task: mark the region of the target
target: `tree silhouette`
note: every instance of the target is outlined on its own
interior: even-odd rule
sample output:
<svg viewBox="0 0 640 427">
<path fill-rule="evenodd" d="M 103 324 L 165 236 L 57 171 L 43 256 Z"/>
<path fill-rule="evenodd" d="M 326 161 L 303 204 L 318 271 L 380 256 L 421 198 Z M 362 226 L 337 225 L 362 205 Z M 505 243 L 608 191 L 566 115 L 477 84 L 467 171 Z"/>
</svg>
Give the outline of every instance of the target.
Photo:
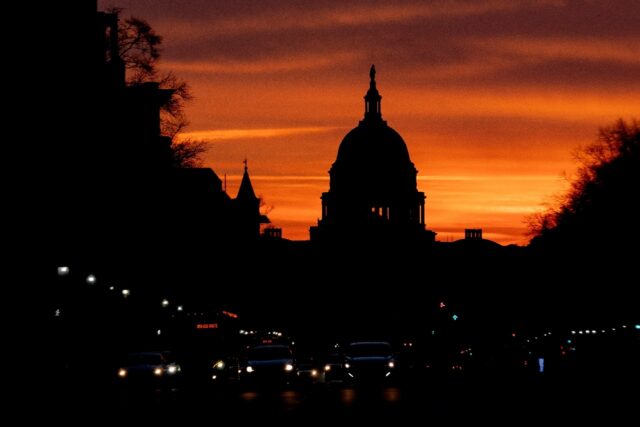
<svg viewBox="0 0 640 427">
<path fill-rule="evenodd" d="M 636 199 L 640 191 L 640 125 L 635 119 L 629 123 L 620 120 L 612 126 L 600 129 L 597 141 L 587 146 L 578 153 L 577 158 L 580 163 L 578 173 L 569 190 L 561 200 L 558 206 L 532 219 L 530 227 L 534 237 L 531 242 L 533 247 L 562 250 L 568 247 L 585 252 L 615 251 L 624 247 L 626 241 L 638 238 L 637 220 L 640 216 L 640 211 Z"/>
<path fill-rule="evenodd" d="M 187 140 L 177 141 L 176 136 L 189 124 L 184 111 L 186 102 L 192 99 L 191 91 L 187 82 L 179 78 L 171 72 L 161 72 L 156 68 L 161 56 L 162 36 L 158 35 L 147 21 L 138 17 L 130 17 L 119 22 L 118 33 L 118 45 L 120 57 L 124 63 L 127 71 L 127 85 L 138 85 L 148 82 L 159 82 L 160 88 L 172 90 L 172 95 L 166 103 L 161 107 L 161 133 L 172 138 L 171 148 L 173 156 L 173 163 L 175 167 L 196 167 L 201 164 L 200 155 L 206 151 L 206 145 L 203 141 Z M 120 15 L 123 9 L 113 8 L 111 12 Z"/>
</svg>

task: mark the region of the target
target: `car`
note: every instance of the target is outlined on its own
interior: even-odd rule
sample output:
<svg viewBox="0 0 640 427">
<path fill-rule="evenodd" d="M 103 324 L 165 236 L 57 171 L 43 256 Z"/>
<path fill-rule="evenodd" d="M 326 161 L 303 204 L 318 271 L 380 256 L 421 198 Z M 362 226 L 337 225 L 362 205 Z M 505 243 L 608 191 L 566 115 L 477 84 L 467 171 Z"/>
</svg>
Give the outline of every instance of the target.
<svg viewBox="0 0 640 427">
<path fill-rule="evenodd" d="M 276 383 L 292 383 L 295 379 L 297 375 L 297 367 L 291 349 L 286 345 L 275 345 L 260 345 L 253 347 L 248 350 L 239 370 L 240 376 L 240 380 L 245 383 L 249 382 Z"/>
<path fill-rule="evenodd" d="M 390 343 L 385 341 L 359 341 L 349 343 L 346 348 L 343 367 L 345 374 L 345 379 L 350 382 L 361 382 L 374 380 L 387 380 L 394 376 L 397 366 L 392 347 Z"/>
<path fill-rule="evenodd" d="M 122 384 L 147 383 L 166 383 L 175 380 L 180 377 L 181 371 L 181 367 L 175 360 L 170 352 L 166 351 L 149 351 L 147 352 L 141 352 L 131 353 L 126 356 L 120 365 L 116 373 L 117 378 Z"/>
</svg>

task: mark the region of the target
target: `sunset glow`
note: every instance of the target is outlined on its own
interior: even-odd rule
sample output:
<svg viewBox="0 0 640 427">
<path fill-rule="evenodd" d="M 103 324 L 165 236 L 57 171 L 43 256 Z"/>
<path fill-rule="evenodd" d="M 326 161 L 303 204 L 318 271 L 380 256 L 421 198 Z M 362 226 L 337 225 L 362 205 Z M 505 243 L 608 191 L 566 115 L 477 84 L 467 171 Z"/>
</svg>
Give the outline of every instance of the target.
<svg viewBox="0 0 640 427">
<path fill-rule="evenodd" d="M 615 1 L 615 8 L 605 2 L 562 0 L 412 1 L 296 2 L 289 0 L 274 2 L 100 0 L 100 8 L 124 7 L 123 15 L 143 17 L 164 37 L 161 69 L 172 71 L 190 83 L 195 99 L 186 106 L 190 125 L 182 137 L 208 141 L 209 149 L 202 160 L 221 177 L 227 176 L 227 191 L 235 197 L 246 156 L 255 192 L 262 197 L 273 225 L 283 227 L 283 238 L 308 239 L 308 231 L 320 215 L 320 194 L 329 189 L 328 173 L 343 136 L 361 120 L 370 65 L 375 62 L 384 119 L 403 136 L 419 174 L 418 187 L 426 193 L 426 223 L 444 241 L 463 237 L 465 228 L 483 228 L 485 237 L 504 244 L 528 242 L 526 218 L 553 201 L 553 195 L 565 190 L 575 167 L 574 150 L 594 140 L 600 127 L 622 118 L 640 117 L 640 4 L 633 0 Z"/>
</svg>

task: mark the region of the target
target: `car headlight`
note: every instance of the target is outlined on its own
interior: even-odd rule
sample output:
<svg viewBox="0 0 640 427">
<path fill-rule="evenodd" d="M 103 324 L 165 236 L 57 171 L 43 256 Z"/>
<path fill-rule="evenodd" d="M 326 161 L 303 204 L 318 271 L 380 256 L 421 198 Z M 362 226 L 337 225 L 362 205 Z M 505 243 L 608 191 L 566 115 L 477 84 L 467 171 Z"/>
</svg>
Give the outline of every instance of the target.
<svg viewBox="0 0 640 427">
<path fill-rule="evenodd" d="M 120 368 L 118 372 L 118 376 L 121 378 L 125 378 L 127 375 L 127 370 L 123 368 Z"/>
<path fill-rule="evenodd" d="M 161 376 L 163 372 L 162 368 L 158 368 L 160 367 L 156 368 L 155 368 L 153 372 L 155 376 Z"/>
<path fill-rule="evenodd" d="M 313 377 L 317 377 L 318 375 L 318 371 L 316 369 L 312 369 L 311 372 L 311 376 Z"/>
<path fill-rule="evenodd" d="M 394 368 L 395 366 L 395 365 L 394 361 L 389 361 L 388 363 L 388 367 L 390 368 Z"/>
<path fill-rule="evenodd" d="M 254 370 L 251 366 L 247 366 L 246 368 L 246 372 L 250 373 L 254 372 Z"/>
<path fill-rule="evenodd" d="M 348 369 L 352 366 L 348 363 L 344 363 L 346 364 L 344 365 L 346 369 Z"/>
<path fill-rule="evenodd" d="M 325 364 L 324 371 L 327 372 L 331 370 L 331 365 L 327 364 L 326 366 Z"/>
<path fill-rule="evenodd" d="M 169 367 L 168 365 L 167 372 L 170 374 L 175 374 L 179 372 L 179 368 L 175 365 L 170 365 Z"/>
<path fill-rule="evenodd" d="M 292 364 L 286 364 L 284 368 L 287 372 L 293 371 L 294 367 Z"/>
<path fill-rule="evenodd" d="M 215 363 L 214 363 L 213 367 L 216 369 L 220 370 L 224 369 L 225 365 L 224 361 L 222 360 L 220 360 Z"/>
</svg>

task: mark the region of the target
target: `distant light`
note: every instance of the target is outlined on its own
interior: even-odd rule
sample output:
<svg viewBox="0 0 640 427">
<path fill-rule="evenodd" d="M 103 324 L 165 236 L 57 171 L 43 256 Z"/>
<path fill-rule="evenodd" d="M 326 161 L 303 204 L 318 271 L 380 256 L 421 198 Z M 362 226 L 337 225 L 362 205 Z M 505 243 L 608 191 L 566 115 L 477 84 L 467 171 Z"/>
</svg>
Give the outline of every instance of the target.
<svg viewBox="0 0 640 427">
<path fill-rule="evenodd" d="M 61 315 L 61 309 L 56 309 L 55 312 L 54 316 L 56 317 L 60 317 Z"/>
<path fill-rule="evenodd" d="M 159 376 L 163 375 L 162 374 L 162 369 L 160 368 L 155 368 L 153 372 L 154 372 L 154 375 Z"/>
<path fill-rule="evenodd" d="M 163 299 L 161 303 L 162 307 L 168 307 L 169 305 L 169 301 L 167 299 Z"/>
<path fill-rule="evenodd" d="M 243 335 L 245 332 L 242 328 L 239 332 L 239 334 Z"/>
<path fill-rule="evenodd" d="M 120 370 L 119 368 L 118 375 L 119 377 L 124 378 L 127 376 L 127 370 L 123 368 L 121 368 Z"/>
<path fill-rule="evenodd" d="M 627 325 L 622 325 L 622 328 L 625 329 L 627 328 Z"/>
<path fill-rule="evenodd" d="M 354 378 L 354 375 L 353 374 L 349 372 L 348 375 L 352 378 Z"/>
<path fill-rule="evenodd" d="M 123 289 L 121 292 L 123 296 L 124 298 L 125 296 L 125 298 L 129 296 L 131 292 L 130 291 L 129 289 Z"/>
<path fill-rule="evenodd" d="M 215 380 L 217 379 L 217 375 L 212 375 L 212 379 Z"/>
<path fill-rule="evenodd" d="M 539 359 L 538 357 L 538 369 L 540 373 L 543 373 L 544 371 L 544 358 L 540 357 Z"/>
<path fill-rule="evenodd" d="M 251 366 L 247 366 L 246 371 L 246 372 L 250 373 L 254 372 L 254 370 Z"/>
<path fill-rule="evenodd" d="M 586 334 L 590 334 L 592 332 L 590 330 L 586 330 L 585 332 Z"/>
<path fill-rule="evenodd" d="M 548 334 L 546 335 L 552 335 L 552 332 L 550 331 L 546 333 Z"/>
<path fill-rule="evenodd" d="M 156 332 L 159 337 L 161 334 L 161 329 L 158 329 Z"/>
<path fill-rule="evenodd" d="M 328 363 L 324 368 L 325 372 L 327 372 L 331 370 L 331 367 Z"/>
<path fill-rule="evenodd" d="M 544 333 L 543 336 L 545 337 L 549 334 L 546 333 Z"/>
<path fill-rule="evenodd" d="M 459 316 L 457 314 L 453 314 L 452 318 L 454 321 L 458 320 Z"/>
<path fill-rule="evenodd" d="M 64 276 L 69 274 L 69 270 L 70 271 L 68 266 L 59 266 L 57 269 L 57 274 L 60 276 Z"/>
<path fill-rule="evenodd" d="M 294 367 L 292 364 L 286 364 L 284 368 L 284 370 L 288 372 L 293 371 Z"/>
<path fill-rule="evenodd" d="M 86 283 L 92 285 L 96 283 L 96 279 L 95 275 L 91 274 L 86 277 Z"/>
<path fill-rule="evenodd" d="M 575 335 L 577 333 L 575 332 L 577 331 L 573 330 L 572 329 L 571 334 Z"/>
<path fill-rule="evenodd" d="M 345 366 L 346 369 L 349 369 L 350 368 L 350 364 L 348 363 L 346 363 Z"/>
<path fill-rule="evenodd" d="M 530 343 L 530 339 L 527 339 L 526 342 L 529 343 Z"/>
<path fill-rule="evenodd" d="M 391 362 L 388 362 L 388 366 L 389 368 L 393 368 L 395 367 L 395 363 L 393 361 L 389 361 Z"/>
<path fill-rule="evenodd" d="M 514 331 L 511 335 L 511 336 L 515 338 L 517 335 Z"/>
<path fill-rule="evenodd" d="M 439 308 L 443 309 L 443 308 L 447 307 L 446 306 L 445 302 L 440 302 L 439 304 Z"/>
<path fill-rule="evenodd" d="M 311 372 L 311 376 L 313 377 L 317 377 L 318 375 L 318 371 L 316 369 L 312 369 Z"/>
<path fill-rule="evenodd" d="M 635 324 L 634 329 L 639 330 L 640 330 L 640 324 Z"/>
<path fill-rule="evenodd" d="M 292 341 L 291 344 L 293 346 L 295 346 L 295 341 Z"/>
<path fill-rule="evenodd" d="M 183 312 L 181 311 L 183 311 L 183 307 L 184 306 L 181 305 L 177 306 L 177 311 Z"/>
<path fill-rule="evenodd" d="M 432 330 L 431 333 L 431 335 L 435 335 L 436 331 L 434 330 Z"/>
<path fill-rule="evenodd" d="M 590 331 L 593 333 L 591 334 L 595 334 L 598 332 L 595 330 Z"/>
<path fill-rule="evenodd" d="M 583 331 L 581 330 L 577 333 L 582 334 L 583 334 Z"/>
<path fill-rule="evenodd" d="M 391 374 L 391 372 L 387 372 L 385 376 L 385 377 L 389 377 Z"/>
<path fill-rule="evenodd" d="M 601 330 L 601 333 L 605 333 L 606 332 L 603 328 L 603 330 Z"/>
<path fill-rule="evenodd" d="M 614 332 L 616 331 L 616 328 L 611 328 L 611 331 Z"/>
<path fill-rule="evenodd" d="M 567 342 L 567 344 L 572 344 L 572 340 L 570 339 L 568 339 Z"/>
<path fill-rule="evenodd" d="M 223 360 L 219 360 L 212 366 L 216 369 L 217 369 L 221 370 L 224 369 L 225 365 L 225 364 Z"/>
<path fill-rule="evenodd" d="M 175 374 L 179 371 L 178 370 L 177 366 L 173 365 L 172 365 L 168 367 L 167 370 L 169 374 Z"/>
<path fill-rule="evenodd" d="M 111 291 L 115 290 L 115 287 L 114 286 L 110 286 L 109 289 Z"/>
</svg>

